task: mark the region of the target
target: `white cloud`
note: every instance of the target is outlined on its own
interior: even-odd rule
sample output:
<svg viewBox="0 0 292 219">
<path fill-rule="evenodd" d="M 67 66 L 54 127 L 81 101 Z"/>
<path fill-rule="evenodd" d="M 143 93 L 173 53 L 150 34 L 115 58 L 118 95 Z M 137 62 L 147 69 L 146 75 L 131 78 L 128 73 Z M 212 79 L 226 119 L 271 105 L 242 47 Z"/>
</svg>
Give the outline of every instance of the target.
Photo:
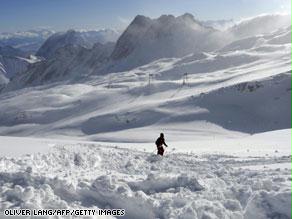
<svg viewBox="0 0 292 219">
<path fill-rule="evenodd" d="M 123 24 L 126 25 L 128 25 L 130 23 L 130 19 L 118 16 L 118 21 Z"/>
</svg>

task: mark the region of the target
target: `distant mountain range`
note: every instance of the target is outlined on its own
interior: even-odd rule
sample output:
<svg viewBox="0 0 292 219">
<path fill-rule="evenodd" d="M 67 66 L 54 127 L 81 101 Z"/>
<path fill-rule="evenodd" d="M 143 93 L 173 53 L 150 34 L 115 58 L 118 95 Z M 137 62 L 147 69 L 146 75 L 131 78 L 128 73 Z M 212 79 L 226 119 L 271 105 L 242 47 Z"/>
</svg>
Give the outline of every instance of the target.
<svg viewBox="0 0 292 219">
<path fill-rule="evenodd" d="M 115 42 L 118 38 L 120 34 L 118 31 L 108 29 L 84 31 L 80 31 L 70 30 L 66 32 L 61 32 L 55 33 L 54 31 L 43 29 L 38 30 L 32 30 L 23 32 L 9 33 L 0 33 L 0 66 L 1 64 L 0 73 L 0 88 L 7 84 L 14 75 L 22 73 L 27 70 L 27 66 L 44 58 L 46 59 L 53 58 L 55 59 L 61 56 L 60 53 L 65 52 L 66 55 L 71 54 L 71 57 L 77 55 L 79 49 L 90 49 L 94 47 L 94 50 L 99 46 L 94 46 L 95 43 L 101 44 L 105 44 L 109 42 Z M 32 57 L 31 60 L 31 54 L 35 54 L 41 58 Z M 32 69 L 41 70 L 37 66 L 32 66 Z M 20 75 L 16 77 L 23 77 Z M 39 73 L 45 73 L 47 71 Z M 58 63 L 61 65 L 62 62 Z M 94 51 L 92 53 L 96 54 Z"/>
<path fill-rule="evenodd" d="M 13 32 L 4 32 L 0 33 L 0 47 L 10 46 L 28 53 L 35 54 L 42 46 L 42 49 L 38 52 L 43 55 L 48 49 L 47 47 L 51 44 L 55 44 L 59 43 L 68 44 L 70 43 L 75 44 L 79 44 L 86 47 L 91 47 L 97 42 L 104 44 L 108 42 L 114 42 L 117 40 L 121 33 L 118 31 L 110 29 L 92 30 L 79 30 L 81 31 L 74 30 L 70 30 L 63 32 L 56 32 L 52 30 L 48 29 L 37 29 L 33 30 Z M 46 42 L 45 46 L 43 44 Z"/>
<path fill-rule="evenodd" d="M 108 29 L 103 29 L 105 30 L 91 31 L 81 31 L 69 30 L 66 32 L 61 32 L 54 34 L 47 39 L 37 52 L 36 55 L 41 57 L 48 58 L 52 57 L 57 50 L 62 47 L 69 45 L 77 45 L 81 46 L 85 48 L 92 48 L 95 43 L 99 43 L 104 44 L 110 42 L 116 42 L 120 34 L 119 32 L 114 30 Z"/>
<path fill-rule="evenodd" d="M 47 29 L 35 29 L 37 30 L 32 30 L 24 31 L 20 32 L 20 31 L 12 33 L 6 32 L 4 32 L 0 33 L 0 46 L 11 46 L 15 48 L 20 49 L 26 52 L 35 53 L 40 47 L 48 37 L 55 33 L 54 31 Z"/>
<path fill-rule="evenodd" d="M 85 76 L 125 71 L 141 66 L 162 58 L 174 58 L 181 57 L 191 54 L 197 54 L 215 51 L 225 48 L 225 50 L 233 46 L 232 42 L 255 36 L 274 32 L 282 28 L 288 28 L 291 24 L 289 15 L 263 15 L 248 19 L 234 25 L 224 30 L 215 29 L 215 22 L 202 22 L 196 19 L 190 14 L 186 14 L 176 17 L 172 15 L 163 15 L 156 19 L 152 19 L 141 15 L 136 16 L 123 33 L 111 30 L 89 31 L 80 31 L 70 30 L 66 32 L 55 33 L 47 39 L 36 53 L 36 55 L 45 58 L 36 64 L 31 64 L 24 75 L 18 74 L 14 77 L 7 87 L 8 90 L 26 86 L 44 84 L 56 81 L 69 80 L 75 81 Z M 217 24 L 226 24 L 234 21 L 218 21 Z M 247 40 L 248 44 L 253 41 Z"/>
</svg>

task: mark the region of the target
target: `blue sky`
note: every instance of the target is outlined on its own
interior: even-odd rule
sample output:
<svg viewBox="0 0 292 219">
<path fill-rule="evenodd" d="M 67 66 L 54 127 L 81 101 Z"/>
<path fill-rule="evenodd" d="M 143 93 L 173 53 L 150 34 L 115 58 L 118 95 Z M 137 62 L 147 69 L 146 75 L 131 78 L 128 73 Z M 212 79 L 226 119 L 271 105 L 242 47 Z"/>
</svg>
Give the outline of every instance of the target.
<svg viewBox="0 0 292 219">
<path fill-rule="evenodd" d="M 163 14 L 170 14 L 179 15 L 188 12 L 194 14 L 197 19 L 203 20 L 228 19 L 232 18 L 236 20 L 264 13 L 291 12 L 291 0 L 0 0 L 0 32 L 9 31 L 25 30 L 40 27 L 49 27 L 56 30 L 64 30 L 72 28 L 81 29 L 115 28 L 120 29 L 124 28 L 137 14 L 141 14 L 152 17 L 157 17 Z"/>
</svg>

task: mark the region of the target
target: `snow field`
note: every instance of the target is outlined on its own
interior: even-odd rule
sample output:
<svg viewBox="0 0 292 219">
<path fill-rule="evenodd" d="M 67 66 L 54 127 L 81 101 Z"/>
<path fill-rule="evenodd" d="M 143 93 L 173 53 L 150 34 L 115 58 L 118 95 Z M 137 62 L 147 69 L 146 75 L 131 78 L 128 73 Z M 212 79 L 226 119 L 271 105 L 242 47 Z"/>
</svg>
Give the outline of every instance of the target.
<svg viewBox="0 0 292 219">
<path fill-rule="evenodd" d="M 160 157 L 151 153 L 128 149 L 90 144 L 78 143 L 74 144 L 59 144 L 50 148 L 48 153 L 36 153 L 13 158 L 7 157 L 0 157 L 0 210 L 11 208 L 124 208 L 126 212 L 125 218 L 213 218 L 244 218 L 248 219 L 259 218 L 290 218 L 291 194 L 291 168 L 285 168 L 254 170 L 247 168 L 251 165 L 286 163 L 291 162 L 291 156 L 284 156 L 252 157 L 240 158 L 230 155 L 208 153 L 199 155 L 188 153 L 170 153 L 164 157 Z"/>
</svg>

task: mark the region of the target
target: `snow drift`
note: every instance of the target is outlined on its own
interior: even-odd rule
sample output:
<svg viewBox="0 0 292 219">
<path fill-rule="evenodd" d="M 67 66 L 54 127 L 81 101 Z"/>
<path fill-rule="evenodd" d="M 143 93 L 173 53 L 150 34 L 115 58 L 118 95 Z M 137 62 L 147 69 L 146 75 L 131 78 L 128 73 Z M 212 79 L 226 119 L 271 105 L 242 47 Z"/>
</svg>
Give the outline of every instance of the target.
<svg viewBox="0 0 292 219">
<path fill-rule="evenodd" d="M 163 158 L 149 153 L 132 150 L 78 143 L 76 144 L 62 144 L 52 147 L 48 153 L 40 153 L 22 156 L 17 158 L 0 157 L 0 212 L 7 208 L 54 209 L 90 208 L 94 209 L 105 208 L 120 208 L 125 209 L 125 218 L 164 218 L 213 218 L 239 218 L 252 219 L 256 217 L 263 218 L 290 218 L 291 192 L 290 184 L 291 180 L 290 170 L 284 169 L 255 171 L 247 167 L 251 164 L 260 164 L 267 161 L 276 162 L 290 162 L 288 157 L 266 157 L 264 162 L 260 157 L 250 159 L 231 156 L 206 154 L 206 155 L 170 154 Z"/>
</svg>

